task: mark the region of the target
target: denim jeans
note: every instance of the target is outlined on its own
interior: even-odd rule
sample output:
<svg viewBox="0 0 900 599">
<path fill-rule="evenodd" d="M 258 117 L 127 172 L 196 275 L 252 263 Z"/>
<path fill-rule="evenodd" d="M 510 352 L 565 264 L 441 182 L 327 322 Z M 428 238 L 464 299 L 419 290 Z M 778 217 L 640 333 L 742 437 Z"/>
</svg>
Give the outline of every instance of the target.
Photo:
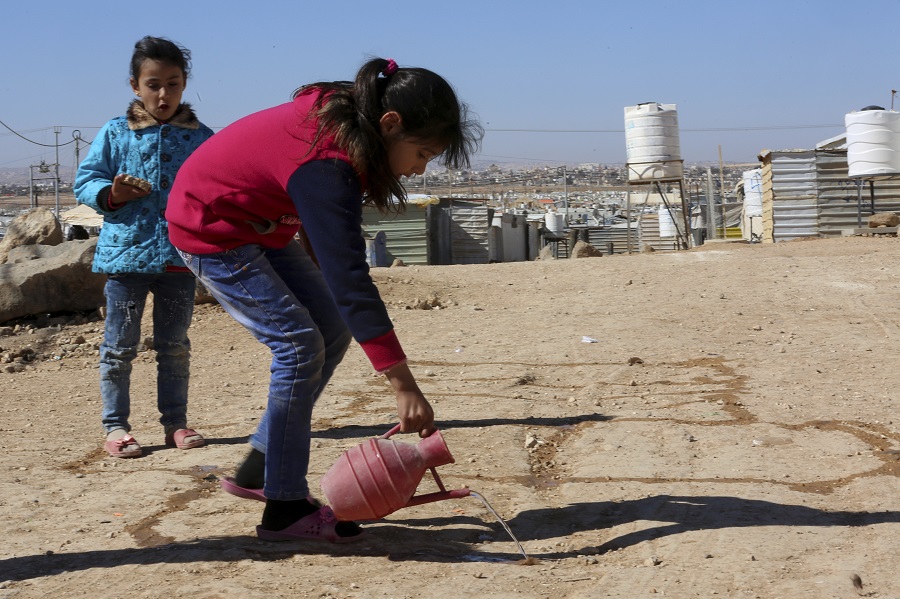
<svg viewBox="0 0 900 599">
<path fill-rule="evenodd" d="M 157 274 L 136 274 L 110 275 L 105 286 L 106 306 L 105 334 L 100 350 L 100 386 L 102 401 L 102 424 L 107 433 L 116 429 L 131 430 L 128 420 L 130 413 L 130 382 L 132 366 L 141 338 L 141 322 L 148 294 L 153 292 L 153 346 L 156 353 L 157 369 L 157 406 L 161 414 L 160 421 L 165 428 L 182 428 L 186 427 L 189 377 L 190 343 L 187 334 L 192 318 L 196 285 L 196 278 L 189 272 L 168 272 Z"/>
<path fill-rule="evenodd" d="M 300 500 L 310 495 L 306 478 L 309 462 L 312 412 L 314 404 L 349 347 L 351 337 L 319 269 L 299 243 L 293 241 L 283 248 L 273 249 L 255 245 L 246 245 L 220 253 L 197 255 L 180 252 L 184 261 L 228 313 L 271 350 L 270 381 L 266 412 L 249 441 L 254 448 L 266 454 L 264 495 L 271 500 Z"/>
</svg>

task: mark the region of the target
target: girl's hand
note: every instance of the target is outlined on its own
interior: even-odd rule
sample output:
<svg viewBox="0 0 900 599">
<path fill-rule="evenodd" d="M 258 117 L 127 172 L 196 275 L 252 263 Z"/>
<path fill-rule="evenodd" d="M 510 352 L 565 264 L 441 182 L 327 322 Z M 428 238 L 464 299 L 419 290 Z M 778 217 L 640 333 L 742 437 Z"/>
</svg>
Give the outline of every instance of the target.
<svg viewBox="0 0 900 599">
<path fill-rule="evenodd" d="M 390 369 L 385 373 L 395 391 L 398 411 L 402 433 L 418 432 L 420 437 L 427 437 L 437 430 L 434 425 L 434 413 L 432 407 L 422 393 L 406 363 L 402 363 Z"/>
<path fill-rule="evenodd" d="M 397 392 L 397 401 L 398 411 L 401 427 L 400 432 L 418 432 L 420 437 L 426 437 L 435 432 L 433 409 L 422 393 L 418 390 L 414 392 Z"/>
<path fill-rule="evenodd" d="M 109 195 L 109 205 L 114 206 L 121 205 L 130 201 L 145 197 L 150 194 L 150 190 L 140 187 L 134 183 L 139 181 L 143 183 L 147 183 L 142 180 L 123 173 L 118 175 L 113 179 L 113 183 Z"/>
</svg>

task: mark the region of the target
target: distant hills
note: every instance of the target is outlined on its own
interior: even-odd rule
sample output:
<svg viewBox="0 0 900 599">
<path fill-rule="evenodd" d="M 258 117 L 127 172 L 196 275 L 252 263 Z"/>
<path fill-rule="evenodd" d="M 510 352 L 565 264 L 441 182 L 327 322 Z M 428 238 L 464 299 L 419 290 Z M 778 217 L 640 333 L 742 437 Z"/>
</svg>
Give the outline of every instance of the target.
<svg viewBox="0 0 900 599">
<path fill-rule="evenodd" d="M 0 167 L 0 186 L 29 185 L 33 170 L 27 167 L 7 168 Z M 75 169 L 72 167 L 65 167 L 61 166 L 59 170 L 59 174 L 62 186 L 71 186 L 75 175 Z M 52 186 L 54 173 L 52 169 L 47 173 L 42 173 L 35 167 L 33 174 L 36 184 L 42 184 Z"/>
</svg>

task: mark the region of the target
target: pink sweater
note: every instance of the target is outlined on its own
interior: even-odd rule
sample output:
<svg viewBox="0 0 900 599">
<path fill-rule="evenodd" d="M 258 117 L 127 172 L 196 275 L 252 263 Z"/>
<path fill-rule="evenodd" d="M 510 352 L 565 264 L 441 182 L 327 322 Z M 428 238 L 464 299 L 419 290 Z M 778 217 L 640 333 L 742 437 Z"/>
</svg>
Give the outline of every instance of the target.
<svg viewBox="0 0 900 599">
<path fill-rule="evenodd" d="M 328 137 L 311 147 L 316 131 L 316 121 L 308 116 L 319 91 L 310 90 L 297 96 L 293 101 L 244 117 L 211 137 L 188 158 L 180 169 L 170 193 L 166 215 L 171 243 L 184 252 L 195 254 L 217 253 L 250 243 L 277 249 L 290 243 L 302 223 L 341 315 L 377 371 L 384 371 L 406 359 L 384 305 L 368 271 L 361 225 L 362 217 L 363 183 L 345 153 Z"/>
</svg>

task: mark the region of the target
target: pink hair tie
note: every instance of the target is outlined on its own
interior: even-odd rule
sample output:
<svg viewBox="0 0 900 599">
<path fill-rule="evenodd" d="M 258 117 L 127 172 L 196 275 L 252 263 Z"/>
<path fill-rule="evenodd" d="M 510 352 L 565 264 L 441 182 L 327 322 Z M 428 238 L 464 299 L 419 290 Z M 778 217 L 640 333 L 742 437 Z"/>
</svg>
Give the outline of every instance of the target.
<svg viewBox="0 0 900 599">
<path fill-rule="evenodd" d="M 393 75 L 397 71 L 398 67 L 397 63 L 392 59 L 387 59 L 387 64 L 382 71 L 382 74 L 386 77 Z"/>
</svg>

